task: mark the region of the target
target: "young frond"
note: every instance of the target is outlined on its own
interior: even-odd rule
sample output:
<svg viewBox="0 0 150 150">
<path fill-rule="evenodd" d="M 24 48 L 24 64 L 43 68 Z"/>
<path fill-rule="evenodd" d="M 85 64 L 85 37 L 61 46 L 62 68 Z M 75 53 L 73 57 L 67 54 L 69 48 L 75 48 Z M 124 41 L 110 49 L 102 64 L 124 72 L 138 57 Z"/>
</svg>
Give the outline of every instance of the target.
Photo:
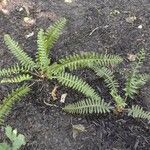
<svg viewBox="0 0 150 150">
<path fill-rule="evenodd" d="M 109 69 L 105 67 L 97 66 L 91 66 L 91 69 L 93 69 L 97 76 L 104 78 L 104 80 L 108 87 L 111 91 L 116 91 L 116 94 L 118 90 L 117 89 L 119 86 L 117 80 L 114 79 L 115 77 L 112 71 Z"/>
<path fill-rule="evenodd" d="M 37 57 L 36 60 L 36 61 L 39 65 L 40 69 L 43 71 L 47 68 L 50 63 L 50 61 L 48 57 L 47 49 L 46 44 L 46 39 L 45 34 L 43 29 L 42 29 L 38 32 L 37 41 L 38 49 L 36 57 Z"/>
<path fill-rule="evenodd" d="M 13 40 L 10 36 L 6 34 L 4 37 L 5 44 L 6 44 L 12 53 L 19 61 L 22 65 L 23 66 L 28 69 L 32 69 L 36 67 L 36 65 L 32 59 L 32 58 L 27 55 L 21 48 L 18 44 L 18 43 Z"/>
<path fill-rule="evenodd" d="M 10 67 L 6 69 L 1 69 L 0 72 L 0 77 L 8 77 L 12 75 L 17 74 L 21 72 L 27 72 L 28 70 L 23 67 L 21 67 L 17 64 L 15 65 Z"/>
<path fill-rule="evenodd" d="M 88 67 L 90 64 L 95 63 L 103 66 L 107 66 L 113 64 L 111 65 L 116 64 L 117 64 L 121 62 L 122 62 L 122 58 L 121 57 L 116 55 L 100 54 L 92 52 L 88 52 L 86 53 L 76 54 L 68 56 L 65 57 L 67 58 L 61 59 L 60 59 L 58 63 L 61 64 L 59 69 L 62 70 L 66 69 L 64 68 L 69 68 L 70 70 L 74 70 L 79 68 Z"/>
<path fill-rule="evenodd" d="M 18 83 L 23 81 L 32 79 L 32 76 L 31 76 L 27 74 L 22 74 L 24 75 L 20 75 L 13 77 L 9 78 L 5 78 L 0 81 L 0 83 Z"/>
<path fill-rule="evenodd" d="M 139 74 L 141 75 L 136 75 L 130 80 L 127 79 L 126 83 L 126 87 L 124 89 L 125 93 L 126 91 L 125 95 L 131 97 L 129 98 L 133 98 L 135 94 L 137 94 L 139 89 L 148 81 L 150 76 L 147 74 Z"/>
<path fill-rule="evenodd" d="M 58 81 L 59 82 L 64 85 L 68 87 L 72 88 L 84 94 L 88 97 L 95 99 L 100 99 L 100 97 L 95 91 L 91 86 L 90 88 L 90 85 L 86 83 L 86 82 L 81 79 L 80 79 L 76 76 L 72 75 L 68 73 L 62 73 L 57 75 L 53 78 L 56 78 Z"/>
<path fill-rule="evenodd" d="M 12 110 L 11 109 L 15 103 L 19 101 L 20 99 L 21 101 L 21 97 L 25 96 L 30 90 L 30 89 L 29 87 L 25 85 L 26 86 L 23 86 L 19 88 L 18 88 L 14 91 L 12 91 L 12 93 L 6 97 L 4 98 L 3 102 L 0 106 L 0 124 L 2 124 L 5 116 L 9 114 L 8 113 Z"/>
<path fill-rule="evenodd" d="M 112 90 L 111 93 L 110 93 L 113 98 L 113 99 L 116 103 L 116 108 L 118 112 L 120 112 L 124 109 L 127 104 L 126 104 L 124 99 L 115 91 Z"/>
<path fill-rule="evenodd" d="M 96 74 L 97 75 L 103 78 L 104 78 L 104 80 L 108 88 L 110 89 L 110 93 L 113 98 L 113 99 L 116 103 L 116 107 L 119 112 L 119 110 L 121 111 L 126 105 L 125 101 L 123 99 L 119 94 L 118 96 L 118 88 L 119 86 L 117 80 L 114 79 L 115 77 L 112 71 L 109 69 L 108 68 L 94 65 L 95 66 L 90 66 L 92 70 L 93 69 Z"/>
<path fill-rule="evenodd" d="M 128 109 L 128 116 L 133 116 L 131 117 L 137 118 L 148 119 L 146 120 L 150 121 L 150 112 L 146 111 L 143 110 L 143 108 L 137 105 L 136 106 L 132 106 L 132 108 L 130 109 Z"/>
<path fill-rule="evenodd" d="M 61 19 L 57 21 L 51 26 L 47 29 L 45 33 L 46 39 L 46 45 L 47 55 L 49 50 L 50 49 L 54 46 L 55 43 L 58 39 L 60 35 L 62 30 L 64 27 L 66 23 L 66 19 L 65 18 L 61 18 Z"/>
<path fill-rule="evenodd" d="M 125 78 L 127 78 L 126 81 L 124 90 L 126 93 L 125 92 L 126 97 L 128 97 L 133 98 L 134 96 L 138 91 L 140 87 L 144 84 L 145 84 L 144 80 L 142 80 L 146 77 L 138 77 L 139 69 L 140 69 L 142 64 L 145 57 L 145 53 L 143 48 L 137 55 L 136 60 L 137 61 L 133 63 L 132 68 L 132 72 Z"/>
<path fill-rule="evenodd" d="M 135 70 L 139 70 L 137 69 L 141 68 L 142 65 L 145 58 L 145 54 L 146 56 L 144 49 L 141 49 L 137 54 L 136 58 L 136 62 L 134 63 L 133 64 L 133 69 L 135 66 Z"/>
<path fill-rule="evenodd" d="M 150 74 L 144 73 L 142 74 L 138 74 L 137 77 L 138 79 L 143 81 L 143 85 L 144 84 L 149 81 L 150 81 Z"/>
<path fill-rule="evenodd" d="M 111 106 L 107 103 L 104 102 L 104 100 L 99 98 L 100 99 L 95 100 L 97 99 L 88 99 L 84 100 L 71 104 L 68 105 L 63 108 L 64 111 L 74 114 L 85 114 L 100 113 L 105 113 L 110 112 Z"/>
</svg>

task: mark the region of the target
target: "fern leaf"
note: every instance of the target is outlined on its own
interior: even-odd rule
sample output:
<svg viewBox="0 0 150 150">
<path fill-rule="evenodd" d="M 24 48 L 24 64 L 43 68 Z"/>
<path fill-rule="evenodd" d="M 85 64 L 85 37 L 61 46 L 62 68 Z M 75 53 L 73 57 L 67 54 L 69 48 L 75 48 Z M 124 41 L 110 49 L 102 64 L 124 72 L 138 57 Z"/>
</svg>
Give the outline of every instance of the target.
<svg viewBox="0 0 150 150">
<path fill-rule="evenodd" d="M 66 19 L 64 18 L 63 18 L 57 21 L 51 26 L 47 29 L 45 34 L 46 36 L 46 43 L 47 49 L 46 47 L 47 53 L 48 55 L 49 48 L 50 50 L 58 39 L 60 35 L 62 30 L 64 27 L 66 23 Z"/>
<path fill-rule="evenodd" d="M 127 77 L 124 90 L 126 93 L 125 92 L 126 97 L 128 97 L 133 98 L 134 96 L 138 91 L 141 86 L 145 84 L 144 77 L 138 75 L 139 71 L 139 68 L 141 68 L 141 66 L 145 57 L 145 53 L 143 49 L 137 54 L 136 62 L 135 62 L 132 67 L 132 71 Z"/>
<path fill-rule="evenodd" d="M 112 90 L 110 93 L 116 103 L 116 108 L 118 112 L 120 112 L 124 109 L 127 104 L 126 104 L 124 99 L 115 91 Z"/>
<path fill-rule="evenodd" d="M 28 70 L 23 67 L 20 67 L 17 63 L 16 65 L 9 67 L 10 68 L 0 70 L 0 77 L 8 77 L 14 74 L 17 74 L 21 72 L 27 72 Z"/>
<path fill-rule="evenodd" d="M 72 88 L 84 94 L 88 97 L 90 97 L 94 99 L 99 99 L 100 97 L 95 91 L 91 86 L 90 88 L 90 85 L 86 83 L 86 82 L 81 79 L 80 79 L 76 76 L 72 75 L 68 73 L 61 73 L 63 74 L 59 74 L 56 76 L 55 77 L 58 81 L 59 82 L 64 85 L 68 87 Z"/>
<path fill-rule="evenodd" d="M 104 78 L 105 83 L 106 83 L 108 88 L 112 91 L 117 91 L 115 92 L 119 91 L 117 89 L 119 86 L 117 80 L 113 79 L 115 78 L 113 72 L 109 69 L 105 67 L 96 66 L 92 66 L 91 69 L 93 69 L 96 74 L 97 75 L 103 78 Z"/>
<path fill-rule="evenodd" d="M 150 74 L 144 73 L 143 74 L 139 74 L 137 75 L 137 79 L 141 80 L 143 83 L 144 84 L 148 81 L 150 80 Z"/>
<path fill-rule="evenodd" d="M 20 47 L 17 42 L 14 41 L 10 36 L 6 34 L 4 37 L 4 40 L 6 44 L 12 53 L 19 61 L 24 67 L 28 69 L 32 69 L 36 67 L 36 65 L 32 59 L 32 58 L 27 55 Z"/>
<path fill-rule="evenodd" d="M 105 67 L 95 66 L 91 66 L 91 67 L 94 71 L 96 74 L 97 75 L 103 78 L 104 78 L 105 83 L 106 83 L 108 88 L 109 88 L 111 92 L 110 93 L 116 103 L 116 106 L 118 111 L 123 109 L 126 105 L 125 101 L 123 99 L 119 94 L 118 96 L 118 90 L 117 88 L 119 87 L 118 82 L 114 79 L 115 77 L 112 71 L 109 69 Z"/>
<path fill-rule="evenodd" d="M 11 91 L 13 92 L 5 98 L 4 98 L 3 102 L 0 106 L 0 124 L 2 124 L 5 116 L 8 115 L 11 110 L 11 109 L 15 103 L 21 100 L 21 97 L 25 96 L 30 90 L 30 89 L 29 87 L 25 85 L 26 86 L 23 86 L 19 88 L 18 87 L 15 91 Z"/>
<path fill-rule="evenodd" d="M 115 55 L 101 54 L 88 52 L 86 53 L 76 54 L 65 57 L 67 58 L 61 59 L 59 60 L 58 64 L 60 64 L 59 68 L 57 69 L 64 70 L 65 68 L 69 68 L 70 70 L 74 70 L 80 68 L 86 67 L 93 63 L 97 63 L 103 66 L 107 66 L 113 64 L 111 65 L 116 64 L 117 64 L 121 62 L 122 62 L 122 58 L 119 56 Z"/>
<path fill-rule="evenodd" d="M 10 78 L 6 78 L 2 79 L 0 83 L 18 83 L 23 81 L 32 79 L 32 76 L 31 76 L 27 74 L 22 74 L 24 75 L 20 75 Z"/>
<path fill-rule="evenodd" d="M 48 66 L 50 64 L 50 60 L 49 60 L 47 51 L 46 42 L 45 34 L 42 28 L 38 33 L 37 43 L 38 47 L 38 51 L 36 57 L 37 57 L 36 61 L 39 65 L 42 71 L 46 71 L 45 70 Z"/>
<path fill-rule="evenodd" d="M 130 109 L 128 109 L 128 116 L 133 116 L 131 117 L 137 118 L 148 119 L 150 122 L 150 112 L 146 111 L 143 110 L 143 108 L 137 105 L 136 106 L 132 106 L 132 108 Z"/>
<path fill-rule="evenodd" d="M 64 111 L 74 114 L 83 114 L 102 113 L 110 112 L 111 106 L 107 103 L 104 102 L 104 100 L 99 98 L 99 100 L 93 99 L 88 99 L 84 100 L 71 104 L 68 105 L 63 108 Z"/>
<path fill-rule="evenodd" d="M 135 94 L 137 94 L 139 89 L 145 84 L 146 84 L 146 83 L 150 78 L 150 76 L 147 74 L 142 74 L 138 75 L 138 74 L 134 76 L 134 78 L 133 76 L 131 80 L 127 80 L 125 89 L 123 90 L 126 92 L 125 95 L 131 97 L 129 98 L 133 98 Z"/>
</svg>

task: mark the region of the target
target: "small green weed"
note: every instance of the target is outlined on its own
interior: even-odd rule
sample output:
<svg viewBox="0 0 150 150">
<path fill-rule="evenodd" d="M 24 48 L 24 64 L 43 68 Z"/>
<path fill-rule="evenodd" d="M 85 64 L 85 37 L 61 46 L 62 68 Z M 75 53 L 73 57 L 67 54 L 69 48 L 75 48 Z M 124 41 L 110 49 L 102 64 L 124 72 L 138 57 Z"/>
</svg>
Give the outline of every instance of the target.
<svg viewBox="0 0 150 150">
<path fill-rule="evenodd" d="M 6 142 L 0 143 L 0 150 L 19 150 L 21 147 L 22 146 L 26 144 L 25 137 L 23 134 L 18 134 L 17 129 L 15 129 L 13 130 L 11 126 L 6 126 L 5 129 L 5 134 L 9 140 L 9 142 Z"/>
</svg>

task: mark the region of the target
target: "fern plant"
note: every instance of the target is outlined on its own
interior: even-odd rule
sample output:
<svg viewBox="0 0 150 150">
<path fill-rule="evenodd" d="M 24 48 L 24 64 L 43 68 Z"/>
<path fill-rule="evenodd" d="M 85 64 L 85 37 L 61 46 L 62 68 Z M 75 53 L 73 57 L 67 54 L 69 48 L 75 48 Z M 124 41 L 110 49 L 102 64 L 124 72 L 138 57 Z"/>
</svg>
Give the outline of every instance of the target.
<svg viewBox="0 0 150 150">
<path fill-rule="evenodd" d="M 126 108 L 128 103 L 127 104 L 128 97 L 132 99 L 134 98 L 135 94 L 137 94 L 142 85 L 144 85 L 149 79 L 150 81 L 150 75 L 145 73 L 143 74 L 141 74 L 139 69 L 141 68 L 143 60 L 145 59 L 145 53 L 143 49 L 137 54 L 136 60 L 132 65 L 131 71 L 126 75 L 126 77 L 125 88 L 123 89 L 125 92 L 125 94 L 122 98 L 121 94 L 120 96 L 118 91 L 119 89 L 119 84 L 115 77 L 113 73 L 109 68 L 99 65 L 96 64 L 90 65 L 90 67 L 96 74 L 98 76 L 104 79 L 105 82 L 110 91 L 110 94 L 115 103 L 115 106 L 109 105 L 109 106 L 105 104 L 103 106 L 103 99 L 101 102 L 97 101 L 94 99 L 89 99 L 83 100 L 73 104 L 69 104 L 62 109 L 70 113 L 83 114 L 99 113 L 102 112 L 102 109 L 105 108 L 104 112 L 105 111 L 109 112 L 110 110 L 114 110 L 118 112 L 124 112 L 122 111 L 128 112 L 128 116 L 132 116 L 135 118 L 139 118 L 146 119 L 150 120 L 150 112 L 146 111 L 143 110 L 143 108 L 137 105 L 134 106 L 134 105 L 130 108 Z M 110 109 L 107 110 L 107 107 L 108 108 Z"/>
<path fill-rule="evenodd" d="M 26 144 L 25 137 L 23 134 L 18 134 L 17 129 L 15 129 L 13 130 L 11 126 L 9 126 L 9 125 L 5 127 L 5 134 L 10 141 L 9 143 L 6 142 L 0 143 L 0 150 L 19 150 L 22 146 Z"/>
<path fill-rule="evenodd" d="M 19 63 L 8 68 L 0 69 L 0 83 L 4 84 L 5 83 L 19 83 L 25 81 L 33 81 L 34 84 L 37 81 L 46 79 L 51 80 L 56 79 L 60 83 L 68 87 L 76 90 L 84 94 L 88 98 L 92 98 L 96 100 L 99 100 L 98 104 L 100 105 L 101 112 L 106 112 L 109 108 L 109 104 L 105 103 L 90 85 L 83 80 L 78 78 L 77 76 L 71 74 L 66 72 L 66 67 L 71 71 L 76 69 L 80 69 L 88 66 L 88 64 L 94 63 L 98 63 L 99 65 L 104 66 L 115 65 L 122 62 L 122 58 L 116 55 L 100 54 L 92 52 L 88 52 L 79 54 L 75 54 L 67 56 L 53 63 L 51 62 L 51 58 L 49 58 L 50 52 L 53 46 L 56 42 L 61 34 L 61 31 L 64 27 L 66 23 L 66 19 L 62 18 L 56 22 L 46 30 L 40 29 L 37 36 L 37 50 L 35 62 L 19 45 L 18 42 L 14 41 L 7 33 L 4 37 L 4 41 L 11 52 L 16 58 L 19 62 Z M 4 116 L 16 101 L 16 100 L 29 91 L 29 83 L 25 86 L 21 87 L 21 89 L 25 89 L 24 93 L 20 93 L 20 88 L 18 89 L 5 99 L 0 109 L 0 120 L 2 120 Z"/>
</svg>

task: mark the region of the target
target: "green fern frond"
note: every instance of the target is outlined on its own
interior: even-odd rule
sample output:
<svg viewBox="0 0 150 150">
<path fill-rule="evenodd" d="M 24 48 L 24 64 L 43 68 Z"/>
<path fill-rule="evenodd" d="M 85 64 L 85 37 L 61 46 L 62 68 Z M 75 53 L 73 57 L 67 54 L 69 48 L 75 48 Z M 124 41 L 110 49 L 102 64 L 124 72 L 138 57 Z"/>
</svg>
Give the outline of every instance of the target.
<svg viewBox="0 0 150 150">
<path fill-rule="evenodd" d="M 27 74 L 22 74 L 24 75 L 20 75 L 10 78 L 5 78 L 0 81 L 0 83 L 17 83 L 27 80 L 31 80 L 32 78 L 33 77 Z"/>
<path fill-rule="evenodd" d="M 107 66 L 113 64 L 111 65 L 116 64 L 117 64 L 121 62 L 122 62 L 122 58 L 119 56 L 115 55 L 101 54 L 88 52 L 86 53 L 76 54 L 65 57 L 67 58 L 61 59 L 60 59 L 58 63 L 60 64 L 60 68 L 57 69 L 64 70 L 65 68 L 69 68 L 70 70 L 74 70 L 80 68 L 86 67 L 91 64 L 94 63 L 99 64 L 103 66 Z"/>
<path fill-rule="evenodd" d="M 6 44 L 12 53 L 19 61 L 24 67 L 28 69 L 32 69 L 36 67 L 36 65 L 32 59 L 32 58 L 27 55 L 20 47 L 17 42 L 14 41 L 10 36 L 6 34 L 4 37 L 5 44 Z"/>
<path fill-rule="evenodd" d="M 12 75 L 17 74 L 21 72 L 25 72 L 24 73 L 28 71 L 28 70 L 23 67 L 22 67 L 17 64 L 16 65 L 9 67 L 10 68 L 0 70 L 0 77 L 8 77 Z"/>
<path fill-rule="evenodd" d="M 95 100 L 97 99 L 88 99 L 77 102 L 73 104 L 70 104 L 64 107 L 63 110 L 70 113 L 75 114 L 85 114 L 100 113 L 106 113 L 111 111 L 109 110 L 113 107 L 110 106 L 110 104 L 104 102 L 104 100 L 99 98 L 100 99 Z"/>
<path fill-rule="evenodd" d="M 47 29 L 45 33 L 46 39 L 46 44 L 47 48 L 46 46 L 47 54 L 48 54 L 49 49 L 51 49 L 54 45 L 55 43 L 58 39 L 60 35 L 62 30 L 64 27 L 66 23 L 66 19 L 65 18 L 61 18 L 61 19 L 57 21 L 51 26 Z"/>
<path fill-rule="evenodd" d="M 90 65 L 91 69 L 93 69 L 96 74 L 97 75 L 103 78 L 104 78 L 104 80 L 107 86 L 110 90 L 110 93 L 113 98 L 113 99 L 116 103 L 117 110 L 119 110 L 123 109 L 126 105 L 125 101 L 123 99 L 119 94 L 118 96 L 118 88 L 119 86 L 117 80 L 115 80 L 115 77 L 112 71 L 109 69 L 105 67 L 97 66 L 91 66 Z"/>
<path fill-rule="evenodd" d="M 118 89 L 117 89 L 119 86 L 117 80 L 115 80 L 115 77 L 112 71 L 109 69 L 105 67 L 97 66 L 91 66 L 91 69 L 93 69 L 97 76 L 104 78 L 105 83 L 106 83 L 108 88 L 112 91 L 116 91 L 117 93 Z"/>
<path fill-rule="evenodd" d="M 143 74 L 139 74 L 137 75 L 137 79 L 141 80 L 141 82 L 142 80 L 144 85 L 147 81 L 150 81 L 150 74 L 144 73 Z"/>
<path fill-rule="evenodd" d="M 62 69 L 61 64 L 55 63 L 54 63 L 48 67 L 47 70 L 47 74 L 49 77 L 55 75 L 65 72 L 66 71 Z"/>
<path fill-rule="evenodd" d="M 19 88 L 18 87 L 15 91 L 11 91 L 13 92 L 5 98 L 4 98 L 3 102 L 0 106 L 0 124 L 2 124 L 5 116 L 8 115 L 11 110 L 11 109 L 15 103 L 21 100 L 21 97 L 25 96 L 30 90 L 30 88 L 26 85 L 24 86 L 23 86 Z"/>
<path fill-rule="evenodd" d="M 64 85 L 71 88 L 76 90 L 84 94 L 88 97 L 90 97 L 94 99 L 99 99 L 100 97 L 95 91 L 91 86 L 90 88 L 90 85 L 86 83 L 86 82 L 81 79 L 80 79 L 76 76 L 72 75 L 68 73 L 63 73 L 59 74 L 53 78 L 56 78 L 58 81 L 59 82 Z"/>
<path fill-rule="evenodd" d="M 110 93 L 113 98 L 113 99 L 116 103 L 116 108 L 118 112 L 123 110 L 127 104 L 126 104 L 124 99 L 115 91 L 112 90 Z"/>
<path fill-rule="evenodd" d="M 38 33 L 37 39 L 38 51 L 36 57 L 37 57 L 36 61 L 39 65 L 41 70 L 44 71 L 45 71 L 45 70 L 48 66 L 50 63 L 50 59 L 49 61 L 47 50 L 46 39 L 45 34 L 43 29 L 41 29 Z"/>
<path fill-rule="evenodd" d="M 133 98 L 134 96 L 138 91 L 141 86 L 145 84 L 145 80 L 144 78 L 146 77 L 138 75 L 139 71 L 139 68 L 140 70 L 142 64 L 145 57 L 145 53 L 143 48 L 137 55 L 136 61 L 137 62 L 133 63 L 132 67 L 132 71 L 127 77 L 124 90 L 126 93 L 125 92 L 126 97 L 128 97 Z"/>
<path fill-rule="evenodd" d="M 146 111 L 143 110 L 143 108 L 137 105 L 136 106 L 132 106 L 132 108 L 130 109 L 128 109 L 128 116 L 133 116 L 131 117 L 137 118 L 148 119 L 150 122 L 150 112 Z"/>
</svg>

